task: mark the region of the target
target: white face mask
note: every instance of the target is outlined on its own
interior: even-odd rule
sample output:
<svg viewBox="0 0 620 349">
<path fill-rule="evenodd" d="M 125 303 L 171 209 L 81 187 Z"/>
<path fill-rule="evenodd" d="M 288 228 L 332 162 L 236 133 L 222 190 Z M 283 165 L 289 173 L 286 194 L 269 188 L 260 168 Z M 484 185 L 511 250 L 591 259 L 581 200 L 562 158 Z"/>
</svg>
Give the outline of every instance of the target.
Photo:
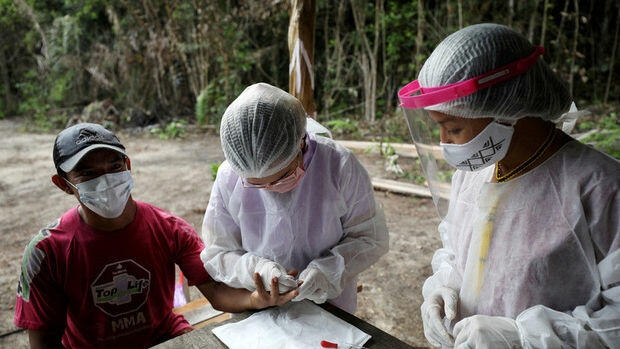
<svg viewBox="0 0 620 349">
<path fill-rule="evenodd" d="M 503 159 L 507 152 L 514 130 L 514 126 L 503 125 L 495 121 L 493 121 L 482 130 L 478 135 L 468 142 L 464 144 L 455 144 L 439 143 L 442 149 L 442 153 L 446 162 L 460 170 L 471 171 L 475 171 L 480 170 Z"/>
<path fill-rule="evenodd" d="M 67 181 L 72 186 L 78 190 L 81 202 L 95 213 L 105 218 L 116 218 L 121 215 L 129 198 L 131 189 L 135 186 L 129 171 L 121 171 L 123 172 L 108 173 L 87 181 L 74 185 Z"/>
</svg>

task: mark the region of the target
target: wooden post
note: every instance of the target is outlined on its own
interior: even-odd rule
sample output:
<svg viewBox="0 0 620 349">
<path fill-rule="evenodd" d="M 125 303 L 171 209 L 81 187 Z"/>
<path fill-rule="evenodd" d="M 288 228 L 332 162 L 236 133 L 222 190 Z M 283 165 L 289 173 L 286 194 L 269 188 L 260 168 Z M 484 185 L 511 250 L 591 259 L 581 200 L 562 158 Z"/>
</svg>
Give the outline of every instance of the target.
<svg viewBox="0 0 620 349">
<path fill-rule="evenodd" d="M 314 76 L 313 72 L 314 62 L 314 45 L 315 37 L 314 30 L 315 26 L 316 8 L 316 0 L 291 0 L 291 13 L 288 34 L 288 44 L 290 57 L 289 72 L 289 92 L 294 96 L 300 100 L 308 116 L 316 119 L 316 106 L 314 98 Z"/>
</svg>

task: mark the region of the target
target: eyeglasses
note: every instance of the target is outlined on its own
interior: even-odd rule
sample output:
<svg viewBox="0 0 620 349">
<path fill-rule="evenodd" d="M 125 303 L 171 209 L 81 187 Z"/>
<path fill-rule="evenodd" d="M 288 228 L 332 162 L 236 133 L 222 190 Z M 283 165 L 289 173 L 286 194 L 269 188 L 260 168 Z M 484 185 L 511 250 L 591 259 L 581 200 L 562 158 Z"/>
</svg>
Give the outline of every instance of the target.
<svg viewBox="0 0 620 349">
<path fill-rule="evenodd" d="M 299 156 L 303 153 L 300 151 L 295 159 L 296 159 L 296 166 L 284 174 L 278 179 L 272 182 L 264 184 L 253 184 L 248 182 L 245 179 L 241 178 L 242 182 L 244 188 L 252 188 L 259 189 L 264 188 L 270 190 L 276 190 L 281 187 L 285 187 L 293 183 L 297 182 L 305 170 L 303 167 L 303 162 L 299 163 L 303 156 Z"/>
</svg>

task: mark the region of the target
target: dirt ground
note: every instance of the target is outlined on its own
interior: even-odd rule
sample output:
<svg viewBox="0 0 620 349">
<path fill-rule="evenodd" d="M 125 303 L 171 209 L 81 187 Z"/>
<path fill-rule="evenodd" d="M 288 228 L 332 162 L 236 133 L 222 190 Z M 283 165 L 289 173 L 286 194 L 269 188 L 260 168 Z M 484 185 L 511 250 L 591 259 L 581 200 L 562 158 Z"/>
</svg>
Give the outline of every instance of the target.
<svg viewBox="0 0 620 349">
<path fill-rule="evenodd" d="M 51 154 L 55 134 L 39 134 L 22 132 L 24 126 L 13 120 L 0 120 L 0 243 L 2 249 L 0 263 L 0 348 L 19 348 L 27 346 L 27 335 L 13 326 L 13 314 L 19 267 L 24 247 L 35 233 L 76 204 L 76 199 L 55 188 L 50 179 L 54 171 Z M 376 198 L 384 204 L 390 235 L 390 251 L 373 266 L 359 276 L 364 289 L 359 294 L 358 310 L 356 315 L 415 347 L 429 347 L 423 335 L 419 308 L 421 303 L 421 286 L 430 273 L 430 261 L 433 251 L 441 245 L 436 228 L 439 220 L 431 199 L 396 194 L 383 191 L 375 191 Z M 218 136 L 213 132 L 190 132 L 182 139 L 164 141 L 145 132 L 133 131 L 117 131 L 131 158 L 135 188 L 132 193 L 135 199 L 154 204 L 184 218 L 199 231 L 212 184 L 212 165 L 220 163 L 223 159 Z M 387 177 L 382 156 L 364 151 L 355 152 L 372 177 Z"/>
</svg>

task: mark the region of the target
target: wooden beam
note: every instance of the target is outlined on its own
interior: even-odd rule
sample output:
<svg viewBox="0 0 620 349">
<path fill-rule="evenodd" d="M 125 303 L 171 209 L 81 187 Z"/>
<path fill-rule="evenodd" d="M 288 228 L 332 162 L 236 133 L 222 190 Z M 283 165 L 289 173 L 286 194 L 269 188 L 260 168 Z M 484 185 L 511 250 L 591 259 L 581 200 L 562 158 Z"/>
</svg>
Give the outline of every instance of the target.
<svg viewBox="0 0 620 349">
<path fill-rule="evenodd" d="M 339 143 L 349 149 L 363 150 L 375 152 L 379 153 L 380 148 L 384 153 L 388 146 L 391 146 L 397 154 L 401 156 L 412 157 L 417 157 L 417 152 L 415 147 L 413 144 L 401 143 L 386 143 L 363 141 L 335 140 Z"/>
<path fill-rule="evenodd" d="M 315 30 L 316 5 L 315 0 L 291 0 L 291 12 L 288 33 L 288 44 L 290 57 L 289 70 L 289 93 L 299 99 L 308 115 L 315 120 L 317 112 L 314 97 L 314 52 Z"/>
<path fill-rule="evenodd" d="M 378 190 L 382 190 L 401 194 L 412 195 L 424 197 L 432 197 L 429 189 L 425 186 L 418 185 L 380 178 L 372 178 L 371 180 L 374 188 Z"/>
</svg>

